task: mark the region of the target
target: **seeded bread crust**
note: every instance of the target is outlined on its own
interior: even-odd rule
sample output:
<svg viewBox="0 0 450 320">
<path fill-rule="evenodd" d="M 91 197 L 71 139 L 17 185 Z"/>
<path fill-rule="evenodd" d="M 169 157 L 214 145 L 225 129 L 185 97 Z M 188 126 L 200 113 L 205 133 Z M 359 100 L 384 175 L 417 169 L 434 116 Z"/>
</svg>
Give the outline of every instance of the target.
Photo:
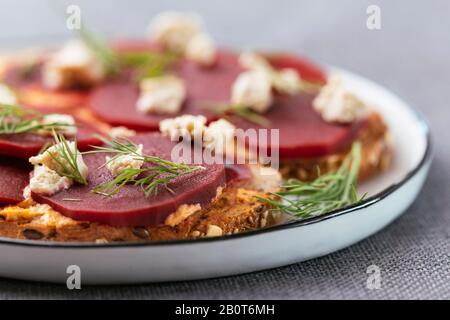
<svg viewBox="0 0 450 320">
<path fill-rule="evenodd" d="M 362 181 L 369 179 L 389 167 L 392 157 L 392 144 L 390 134 L 380 114 L 374 112 L 369 115 L 367 125 L 360 132 L 357 138 L 361 143 L 362 149 L 361 166 L 359 174 L 359 180 Z M 317 176 L 318 170 L 322 173 L 334 171 L 340 166 L 350 150 L 347 150 L 341 153 L 322 157 L 292 159 L 281 161 L 280 166 L 280 172 L 284 178 L 294 178 L 306 181 L 314 180 Z"/>
</svg>

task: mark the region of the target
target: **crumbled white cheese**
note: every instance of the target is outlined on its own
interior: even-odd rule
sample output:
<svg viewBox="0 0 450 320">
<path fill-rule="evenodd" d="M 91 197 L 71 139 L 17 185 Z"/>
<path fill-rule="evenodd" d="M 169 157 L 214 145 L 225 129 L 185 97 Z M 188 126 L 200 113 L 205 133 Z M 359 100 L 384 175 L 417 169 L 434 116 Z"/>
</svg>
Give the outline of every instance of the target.
<svg viewBox="0 0 450 320">
<path fill-rule="evenodd" d="M 50 196 L 62 190 L 69 189 L 73 182 L 70 178 L 62 177 L 56 172 L 43 165 L 36 165 L 34 169 L 33 177 L 30 179 L 30 183 L 29 187 L 31 191 L 35 193 L 42 194 Z"/>
<path fill-rule="evenodd" d="M 0 85 L 0 103 L 3 104 L 13 105 L 17 104 L 17 97 L 13 90 L 9 87 L 7 85 L 1 84 Z"/>
<path fill-rule="evenodd" d="M 252 173 L 252 178 L 251 185 L 248 187 L 258 190 L 266 192 L 274 192 L 279 191 L 280 187 L 283 183 L 282 176 L 278 170 L 269 166 L 267 167 L 256 165 L 258 166 L 250 166 Z"/>
<path fill-rule="evenodd" d="M 331 122 L 350 123 L 362 117 L 366 114 L 367 110 L 364 103 L 347 88 L 339 76 L 332 75 L 327 84 L 323 87 L 318 95 L 313 102 L 314 109 L 321 114 L 322 118 L 326 121 Z"/>
<path fill-rule="evenodd" d="M 41 165 L 46 167 L 52 170 L 57 171 L 61 170 L 61 164 L 65 167 L 70 168 L 70 164 L 61 155 L 63 149 L 64 151 L 64 146 L 62 142 L 56 144 L 49 148 L 44 152 L 36 156 L 30 158 L 29 162 L 34 165 Z M 77 166 L 80 173 L 83 178 L 87 179 L 89 171 L 87 165 L 86 165 L 80 152 L 76 149 L 75 142 L 71 141 L 68 141 L 67 144 L 72 154 L 77 154 L 76 161 Z"/>
<path fill-rule="evenodd" d="M 62 125 L 54 129 L 57 132 L 63 134 L 66 136 L 72 136 L 76 135 L 77 131 L 76 123 L 74 119 L 71 115 L 61 114 L 48 114 L 43 117 L 39 122 L 44 125 L 51 125 L 55 124 Z M 40 135 L 52 135 L 52 130 L 42 129 L 37 132 Z"/>
<path fill-rule="evenodd" d="M 202 19 L 197 14 L 188 12 L 178 12 L 171 11 L 167 12 L 164 12 L 155 17 L 149 27 L 149 33 L 152 40 L 162 45 L 166 48 L 172 51 L 184 53 L 190 40 L 197 34 L 201 32 L 203 25 Z"/>
<path fill-rule="evenodd" d="M 205 129 L 203 137 L 203 147 L 220 152 L 223 152 L 227 147 L 233 143 L 235 134 L 235 126 L 228 121 L 224 119 L 220 119 L 210 123 L 208 127 Z"/>
<path fill-rule="evenodd" d="M 238 61 L 241 66 L 246 69 L 251 70 L 260 70 L 268 72 L 272 72 L 272 68 L 270 64 L 265 58 L 260 55 L 250 51 L 246 52 L 244 52 L 239 55 Z"/>
<path fill-rule="evenodd" d="M 300 92 L 302 88 L 302 80 L 297 70 L 290 68 L 286 68 L 280 70 L 272 75 L 272 82 L 273 86 L 277 91 L 281 93 L 290 95 L 294 95 Z"/>
<path fill-rule="evenodd" d="M 172 141 L 179 141 L 180 138 L 188 140 L 194 139 L 196 141 L 201 141 L 203 135 L 206 125 L 207 120 L 204 116 L 200 115 L 196 116 L 190 115 L 184 115 L 179 117 L 168 119 L 162 120 L 160 123 L 160 131 L 165 135 L 169 136 Z"/>
<path fill-rule="evenodd" d="M 262 113 L 266 112 L 272 104 L 272 87 L 271 80 L 266 73 L 258 70 L 254 70 L 241 73 L 235 81 L 232 87 L 231 102 L 232 104 L 244 106 L 251 108 L 257 112 Z"/>
<path fill-rule="evenodd" d="M 143 153 L 143 146 L 142 144 L 137 147 L 136 154 L 132 154 L 122 155 L 112 158 L 106 156 L 106 168 L 110 171 L 113 176 L 117 176 L 127 169 L 139 169 L 142 167 L 144 160 L 142 157 Z"/>
<path fill-rule="evenodd" d="M 286 68 L 279 70 L 273 68 L 267 60 L 262 56 L 252 52 L 243 52 L 239 57 L 239 62 L 241 66 L 249 70 L 255 70 L 260 71 L 264 73 L 270 78 L 272 86 L 279 92 L 285 94 L 292 95 L 296 94 L 301 91 L 302 87 L 302 80 L 298 71 L 292 68 Z"/>
<path fill-rule="evenodd" d="M 50 57 L 49 61 L 45 63 L 43 71 L 43 81 L 46 86 L 53 89 L 61 89 L 77 87 L 84 87 L 91 86 L 103 80 L 106 74 L 105 68 L 103 64 L 89 48 L 81 40 L 72 40 L 65 45 L 62 49 L 58 51 Z"/>
<path fill-rule="evenodd" d="M 111 128 L 109 132 L 109 136 L 114 139 L 124 138 L 128 138 L 136 135 L 136 131 L 129 129 L 123 126 L 118 126 L 120 127 L 115 127 Z"/>
<path fill-rule="evenodd" d="M 188 43 L 186 50 L 186 58 L 191 60 L 203 66 L 209 66 L 213 65 L 216 59 L 216 48 L 213 41 L 210 36 L 204 33 L 199 33 L 192 38 Z"/>
<path fill-rule="evenodd" d="M 136 105 L 138 111 L 144 113 L 175 114 L 179 112 L 186 97 L 186 88 L 183 80 L 175 76 L 170 75 L 154 78 L 148 78 L 141 81 L 140 87 L 141 93 Z"/>
</svg>

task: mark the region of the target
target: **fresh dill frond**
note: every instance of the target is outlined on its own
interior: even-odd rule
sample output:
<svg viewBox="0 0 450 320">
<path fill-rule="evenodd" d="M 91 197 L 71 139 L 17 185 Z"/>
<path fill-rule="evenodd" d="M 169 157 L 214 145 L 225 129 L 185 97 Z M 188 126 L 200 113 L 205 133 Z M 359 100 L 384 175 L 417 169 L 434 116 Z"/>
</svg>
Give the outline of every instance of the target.
<svg viewBox="0 0 450 320">
<path fill-rule="evenodd" d="M 5 134 L 17 134 L 35 132 L 42 130 L 52 132 L 53 130 L 57 131 L 65 127 L 74 126 L 70 124 L 56 123 L 50 123 L 44 124 L 39 122 L 43 119 L 44 115 L 36 111 L 31 110 L 15 105 L 0 104 L 0 135 Z"/>
<path fill-rule="evenodd" d="M 54 170 L 61 176 L 69 178 L 81 184 L 86 185 L 88 184 L 87 180 L 81 173 L 78 162 L 78 157 L 82 154 L 79 153 L 76 140 L 73 141 L 73 148 L 71 147 L 71 143 L 66 140 L 64 136 L 53 131 L 54 140 L 55 140 L 54 148 L 51 153 L 48 149 L 43 153 L 47 152 L 54 162 L 55 161 L 57 164 L 57 168 Z"/>
<path fill-rule="evenodd" d="M 202 166 L 195 166 L 174 162 L 154 156 L 142 154 L 138 152 L 139 146 L 128 140 L 123 141 L 113 140 L 107 140 L 103 138 L 104 146 L 92 146 L 95 150 L 83 153 L 85 154 L 106 153 L 112 155 L 107 163 L 113 161 L 119 157 L 124 156 L 130 156 L 135 159 L 140 160 L 145 164 L 149 164 L 152 166 L 144 167 L 139 169 L 133 168 L 128 168 L 124 170 L 111 181 L 96 186 L 93 190 L 95 193 L 110 197 L 118 193 L 125 185 L 130 184 L 141 187 L 146 197 L 157 193 L 159 185 L 171 191 L 168 185 L 171 181 L 180 176 L 192 173 L 196 171 L 204 169 Z"/>
<path fill-rule="evenodd" d="M 356 190 L 357 181 L 361 160 L 361 146 L 359 142 L 355 142 L 350 153 L 343 162 L 339 169 L 335 172 L 328 173 L 320 176 L 312 182 L 305 182 L 294 179 L 289 180 L 282 186 L 283 191 L 271 194 L 275 196 L 275 200 L 258 196 L 258 198 L 274 206 L 275 209 L 300 218 L 307 218 L 320 215 L 358 203 L 363 200 L 365 196 L 359 197 Z"/>
<path fill-rule="evenodd" d="M 131 69 L 134 70 L 134 77 L 136 81 L 139 81 L 146 78 L 158 77 L 166 74 L 179 57 L 175 54 L 170 52 L 128 52 L 120 55 L 121 64 L 125 67 L 133 68 Z"/>
<path fill-rule="evenodd" d="M 82 25 L 79 31 L 80 38 L 90 50 L 101 62 L 105 68 L 108 75 L 112 75 L 117 74 L 120 70 L 120 60 L 118 55 L 107 43 L 107 42 L 93 33 L 84 25 Z"/>
<path fill-rule="evenodd" d="M 120 53 L 113 49 L 107 42 L 90 31 L 83 25 L 80 30 L 79 34 L 81 39 L 86 45 L 104 65 L 107 71 L 108 75 L 114 75 L 120 73 L 125 68 L 133 69 L 136 82 L 145 78 L 161 76 L 165 74 L 175 61 L 179 60 L 179 55 L 169 52 L 130 52 Z"/>
<path fill-rule="evenodd" d="M 263 127 L 269 127 L 271 123 L 269 119 L 258 113 L 254 111 L 250 108 L 245 106 L 239 105 L 215 103 L 204 103 L 205 109 L 206 109 L 222 117 L 227 118 L 234 116 L 241 118 L 255 124 L 259 125 Z"/>
</svg>

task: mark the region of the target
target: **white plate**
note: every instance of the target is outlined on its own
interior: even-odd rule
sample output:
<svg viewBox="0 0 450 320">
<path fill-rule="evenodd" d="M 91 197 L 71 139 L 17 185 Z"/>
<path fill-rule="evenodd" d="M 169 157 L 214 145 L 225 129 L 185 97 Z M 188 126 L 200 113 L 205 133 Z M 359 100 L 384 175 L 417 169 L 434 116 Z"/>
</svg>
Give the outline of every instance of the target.
<svg viewBox="0 0 450 320">
<path fill-rule="evenodd" d="M 391 222 L 407 209 L 416 197 L 425 180 L 431 160 L 431 149 L 429 132 L 422 118 L 400 99 L 379 85 L 348 72 L 341 71 L 345 80 L 383 115 L 392 133 L 395 145 L 394 164 L 389 170 L 362 186 L 360 190 L 373 195 L 360 205 L 302 221 L 293 222 L 254 232 L 217 238 L 181 241 L 131 244 L 78 244 L 15 240 L 0 237 L 0 276 L 20 279 L 66 283 L 66 271 L 69 264 L 81 267 L 82 284 L 109 284 L 202 279 L 244 273 L 281 266 L 322 256 L 353 244 L 375 233 Z"/>
</svg>

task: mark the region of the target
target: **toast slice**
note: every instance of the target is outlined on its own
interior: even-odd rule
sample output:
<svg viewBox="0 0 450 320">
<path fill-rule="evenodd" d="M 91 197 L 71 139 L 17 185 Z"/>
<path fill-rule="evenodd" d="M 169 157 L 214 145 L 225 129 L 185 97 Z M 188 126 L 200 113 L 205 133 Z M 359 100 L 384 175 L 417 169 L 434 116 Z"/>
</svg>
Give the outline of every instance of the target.
<svg viewBox="0 0 450 320">
<path fill-rule="evenodd" d="M 384 123 L 381 115 L 373 111 L 369 116 L 367 120 L 367 124 L 358 134 L 357 140 L 361 142 L 362 149 L 361 164 L 359 175 L 359 181 L 364 181 L 374 176 L 389 167 L 392 156 L 392 143 L 390 134 L 387 127 Z M 281 160 L 280 165 L 280 171 L 284 179 L 293 178 L 305 181 L 310 181 L 317 178 L 318 172 L 325 173 L 334 171 L 338 169 L 346 157 L 350 149 L 343 152 L 321 157 L 301 158 L 285 160 Z"/>
<path fill-rule="evenodd" d="M 273 170 L 268 174 L 267 169 L 263 177 L 257 167 L 252 167 L 253 178 L 241 185 L 233 185 L 222 190 L 213 202 L 205 208 L 182 206 L 174 213 L 167 218 L 164 225 L 153 227 L 114 227 L 100 224 L 74 220 L 60 214 L 47 205 L 37 204 L 29 199 L 16 206 L 7 207 L 0 210 L 0 237 L 6 237 L 19 239 L 73 242 L 92 242 L 103 243 L 123 241 L 176 240 L 194 238 L 219 236 L 244 232 L 272 225 L 276 217 L 271 214 L 269 205 L 265 202 L 258 200 L 255 196 L 269 197 L 268 192 L 277 191 L 281 182 L 281 177 L 277 171 Z"/>
</svg>

